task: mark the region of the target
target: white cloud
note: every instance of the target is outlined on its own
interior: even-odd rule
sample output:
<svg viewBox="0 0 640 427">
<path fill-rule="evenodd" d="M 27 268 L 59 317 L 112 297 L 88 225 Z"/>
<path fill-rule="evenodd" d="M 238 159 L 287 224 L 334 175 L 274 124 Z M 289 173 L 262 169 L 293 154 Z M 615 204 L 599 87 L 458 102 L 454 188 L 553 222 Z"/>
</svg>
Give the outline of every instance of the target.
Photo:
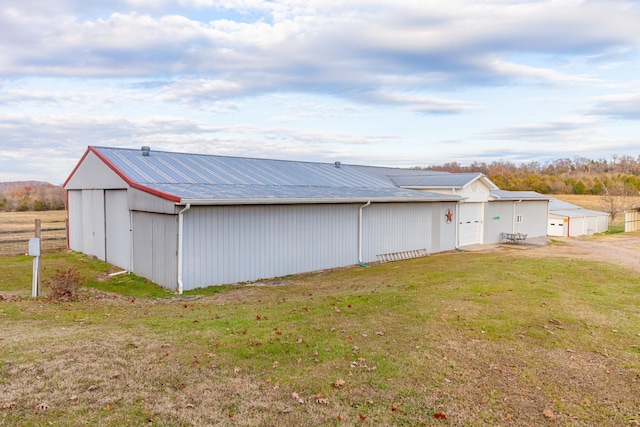
<svg viewBox="0 0 640 427">
<path fill-rule="evenodd" d="M 602 141 L 603 132 L 602 125 L 598 120 L 577 116 L 579 117 L 568 117 L 555 121 L 531 123 L 509 126 L 485 131 L 481 135 L 482 139 L 503 140 L 511 140 L 520 143 L 538 142 L 543 143 L 556 144 L 560 141 L 576 141 L 580 142 L 593 141 Z"/>
<path fill-rule="evenodd" d="M 599 97 L 594 100 L 595 106 L 589 111 L 593 114 L 602 115 L 625 119 L 640 120 L 640 96 L 635 90 L 634 93 L 617 94 Z"/>
<path fill-rule="evenodd" d="M 585 147 L 633 149 L 632 120 L 598 120 L 597 115 L 636 120 L 640 117 L 637 77 L 640 36 L 640 5 L 632 0 L 439 0 L 406 1 L 378 0 L 153 0 L 3 0 L 0 11 L 0 150 L 11 146 L 29 164 L 47 150 L 54 150 L 65 165 L 89 144 L 132 146 L 148 144 L 168 149 L 311 159 L 339 156 L 345 161 L 366 155 L 369 159 L 414 159 L 411 164 L 433 163 L 434 158 L 453 160 L 503 152 L 523 157 L 561 149 L 583 151 Z M 618 95 L 602 96 L 603 90 L 616 91 Z"/>
</svg>

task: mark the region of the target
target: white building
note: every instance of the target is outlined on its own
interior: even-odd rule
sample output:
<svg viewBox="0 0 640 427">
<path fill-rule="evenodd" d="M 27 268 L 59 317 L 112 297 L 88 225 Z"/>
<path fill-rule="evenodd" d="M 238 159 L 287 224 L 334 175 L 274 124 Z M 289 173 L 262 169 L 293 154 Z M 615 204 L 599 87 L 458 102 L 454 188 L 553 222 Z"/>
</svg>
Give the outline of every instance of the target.
<svg viewBox="0 0 640 427">
<path fill-rule="evenodd" d="M 556 199 L 552 199 L 549 208 L 548 231 L 548 236 L 571 237 L 576 237 L 584 235 L 591 235 L 595 233 L 606 232 L 608 229 L 608 222 L 609 216 L 606 212 L 602 212 L 585 209 L 576 205 Z"/>
<path fill-rule="evenodd" d="M 446 214 L 455 211 L 459 196 L 404 190 L 348 165 L 298 162 L 187 154 L 100 147 L 89 147 L 63 186 L 68 190 L 69 244 L 71 249 L 90 254 L 178 292 L 199 287 L 261 279 L 389 259 L 401 259 L 455 249 L 455 223 Z"/>
</svg>

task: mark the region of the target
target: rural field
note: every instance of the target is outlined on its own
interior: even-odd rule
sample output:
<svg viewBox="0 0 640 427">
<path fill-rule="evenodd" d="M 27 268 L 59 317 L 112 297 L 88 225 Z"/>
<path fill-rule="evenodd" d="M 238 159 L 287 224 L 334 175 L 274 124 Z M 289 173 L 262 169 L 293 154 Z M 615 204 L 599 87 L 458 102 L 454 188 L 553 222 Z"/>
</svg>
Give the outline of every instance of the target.
<svg viewBox="0 0 640 427">
<path fill-rule="evenodd" d="M 28 244 L 28 239 L 35 236 L 35 221 L 39 219 L 41 222 L 41 246 L 43 250 L 66 248 L 66 234 L 65 227 L 66 213 L 63 209 L 54 211 L 20 212 L 0 212 L 0 256 L 23 254 L 27 252 Z"/>
<path fill-rule="evenodd" d="M 77 301 L 60 302 L 30 298 L 31 257 L 0 257 L 0 388 L 0 425 L 120 426 L 125 425 L 181 426 L 224 425 L 330 426 L 339 425 L 526 426 L 555 425 L 578 426 L 639 426 L 640 422 L 640 269 L 632 257 L 626 266 L 599 257 L 607 247 L 638 254 L 640 235 L 614 235 L 553 242 L 550 246 L 527 249 L 496 247 L 478 252 L 448 253 L 404 261 L 281 278 L 276 281 L 207 289 L 177 297 L 132 275 L 107 275 L 118 269 L 76 253 L 54 252 L 43 257 L 44 278 L 72 265 L 84 276 L 86 288 Z"/>
</svg>

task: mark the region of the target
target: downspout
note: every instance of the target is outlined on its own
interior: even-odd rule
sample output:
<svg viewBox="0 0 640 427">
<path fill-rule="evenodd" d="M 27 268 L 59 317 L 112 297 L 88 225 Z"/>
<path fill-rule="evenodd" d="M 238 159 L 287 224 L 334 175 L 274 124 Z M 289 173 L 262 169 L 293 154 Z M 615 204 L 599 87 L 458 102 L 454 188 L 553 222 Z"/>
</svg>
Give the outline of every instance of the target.
<svg viewBox="0 0 640 427">
<path fill-rule="evenodd" d="M 70 234 L 69 207 L 69 190 L 65 190 L 65 196 L 66 202 L 65 200 L 66 206 L 65 204 L 66 214 L 66 232 L 67 246 L 67 250 L 70 250 Z"/>
<path fill-rule="evenodd" d="M 455 250 L 459 252 L 465 252 L 465 250 L 461 249 L 459 246 L 459 224 L 460 226 L 459 217 L 459 210 L 460 202 L 457 202 L 455 208 L 455 231 L 454 229 Z"/>
<path fill-rule="evenodd" d="M 183 220 L 183 214 L 191 208 L 190 203 L 187 203 L 185 207 L 178 213 L 178 277 L 178 295 L 183 293 L 183 230 L 184 225 Z"/>
<path fill-rule="evenodd" d="M 133 269 L 134 261 L 134 247 L 133 224 L 133 211 L 129 209 L 129 219 L 130 223 L 129 238 L 129 250 L 130 254 L 129 259 L 129 265 L 128 272 L 131 273 Z"/>
<path fill-rule="evenodd" d="M 358 233 L 358 265 L 362 267 L 369 267 L 369 265 L 365 264 L 363 260 L 362 250 L 363 230 L 363 209 L 369 206 L 371 203 L 369 200 L 366 204 L 359 207 L 358 226 L 359 226 Z"/>
</svg>

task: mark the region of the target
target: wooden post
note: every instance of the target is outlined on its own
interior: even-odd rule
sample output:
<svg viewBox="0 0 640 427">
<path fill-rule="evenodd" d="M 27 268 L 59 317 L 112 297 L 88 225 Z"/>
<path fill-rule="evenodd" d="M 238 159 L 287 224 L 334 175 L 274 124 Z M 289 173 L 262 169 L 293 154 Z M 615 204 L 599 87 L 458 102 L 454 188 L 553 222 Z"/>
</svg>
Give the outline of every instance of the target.
<svg viewBox="0 0 640 427">
<path fill-rule="evenodd" d="M 41 265 L 38 258 L 37 267 L 37 296 L 41 296 L 42 292 L 41 274 L 42 270 Z M 38 250 L 39 255 L 41 252 L 41 220 L 36 218 L 35 223 L 35 237 L 39 239 L 39 244 L 40 246 Z"/>
</svg>

